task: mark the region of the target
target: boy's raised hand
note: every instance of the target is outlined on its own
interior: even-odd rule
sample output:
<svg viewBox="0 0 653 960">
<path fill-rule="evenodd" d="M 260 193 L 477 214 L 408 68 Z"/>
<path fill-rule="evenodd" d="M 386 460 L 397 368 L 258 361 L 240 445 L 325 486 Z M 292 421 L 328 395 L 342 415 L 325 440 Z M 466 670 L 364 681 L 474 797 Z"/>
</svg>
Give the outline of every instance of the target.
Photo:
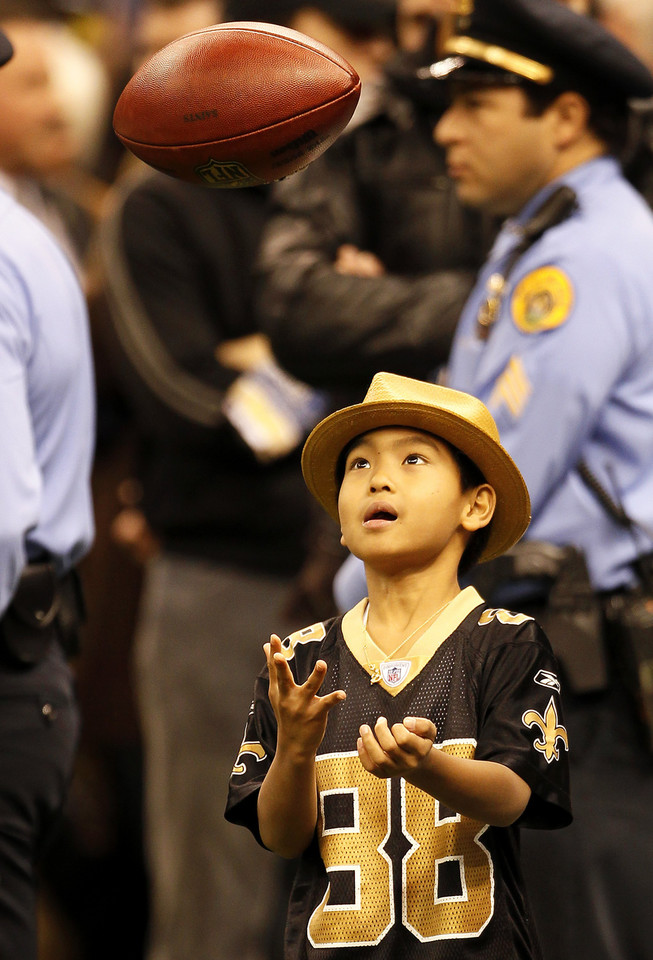
<svg viewBox="0 0 653 960">
<path fill-rule="evenodd" d="M 373 730 L 369 725 L 365 724 L 360 727 L 360 736 L 357 742 L 358 755 L 364 768 L 375 776 L 381 778 L 387 778 L 397 776 L 408 776 L 420 768 L 431 752 L 436 735 L 436 726 L 426 718 L 406 717 L 402 723 L 396 723 L 390 728 L 385 717 L 379 717 Z"/>
<path fill-rule="evenodd" d="M 269 675 L 269 697 L 278 725 L 278 747 L 289 748 L 303 754 L 315 754 L 324 735 L 329 711 L 338 703 L 346 699 L 346 693 L 341 689 L 321 697 L 317 695 L 326 676 L 327 666 L 323 660 L 318 660 L 311 674 L 302 685 L 296 685 L 286 658 L 282 652 L 281 640 L 276 634 L 272 634 L 269 642 L 264 645 Z"/>
</svg>

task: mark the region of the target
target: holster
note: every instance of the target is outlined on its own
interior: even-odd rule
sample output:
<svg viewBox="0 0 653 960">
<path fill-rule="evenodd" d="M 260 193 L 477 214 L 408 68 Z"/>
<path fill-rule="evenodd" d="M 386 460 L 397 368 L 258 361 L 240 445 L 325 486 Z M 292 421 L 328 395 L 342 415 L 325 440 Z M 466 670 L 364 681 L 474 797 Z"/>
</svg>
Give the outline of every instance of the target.
<svg viewBox="0 0 653 960">
<path fill-rule="evenodd" d="M 84 606 L 80 580 L 75 570 L 71 571 L 62 578 L 57 578 L 53 563 L 31 563 L 25 567 L 11 603 L 0 621 L 0 650 L 5 660 L 16 666 L 27 668 L 33 666 L 45 657 L 53 643 L 59 643 L 68 658 L 79 652 L 80 629 L 84 619 Z"/>
<path fill-rule="evenodd" d="M 592 588 L 583 554 L 573 546 L 560 547 L 543 541 L 522 541 L 498 559 L 479 565 L 474 572 L 472 581 L 487 602 L 494 606 L 508 606 L 535 617 L 547 635 L 570 690 L 577 695 L 607 689 L 609 677 L 601 598 Z"/>
</svg>

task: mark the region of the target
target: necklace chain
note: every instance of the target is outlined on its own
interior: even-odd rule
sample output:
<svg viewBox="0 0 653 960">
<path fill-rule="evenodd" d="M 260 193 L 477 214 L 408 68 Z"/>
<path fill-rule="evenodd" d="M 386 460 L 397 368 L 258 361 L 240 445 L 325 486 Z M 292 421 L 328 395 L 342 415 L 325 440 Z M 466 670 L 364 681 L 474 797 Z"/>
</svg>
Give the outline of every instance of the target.
<svg viewBox="0 0 653 960">
<path fill-rule="evenodd" d="M 421 630 L 436 619 L 446 608 L 452 602 L 453 598 L 449 599 L 423 622 L 416 627 L 410 634 L 403 639 L 395 649 L 378 661 L 371 663 L 369 656 L 366 641 L 368 639 L 373 642 L 367 630 L 367 625 L 369 614 L 369 602 L 367 605 L 363 614 L 363 641 L 364 653 L 367 661 L 367 665 L 371 675 L 370 684 L 379 683 L 382 679 L 381 666 L 392 659 L 405 644 L 409 641 Z"/>
</svg>

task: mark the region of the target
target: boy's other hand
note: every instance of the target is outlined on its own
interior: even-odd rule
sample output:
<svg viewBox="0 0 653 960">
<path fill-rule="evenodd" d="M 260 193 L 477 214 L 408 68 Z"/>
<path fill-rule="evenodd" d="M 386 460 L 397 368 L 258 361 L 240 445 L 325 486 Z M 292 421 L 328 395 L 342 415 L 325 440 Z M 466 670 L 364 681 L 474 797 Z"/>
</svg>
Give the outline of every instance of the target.
<svg viewBox="0 0 653 960">
<path fill-rule="evenodd" d="M 362 725 L 357 743 L 358 754 L 362 764 L 367 771 L 380 778 L 409 775 L 419 769 L 431 752 L 437 731 L 435 725 L 426 718 L 406 717 L 402 723 L 396 723 L 390 728 L 385 717 L 379 717 L 373 730 L 367 725 Z"/>
<path fill-rule="evenodd" d="M 293 750 L 299 756 L 314 755 L 324 735 L 329 711 L 338 703 L 347 698 L 344 690 L 337 690 L 323 697 L 317 696 L 327 673 L 327 664 L 322 660 L 317 661 L 311 674 L 302 685 L 296 684 L 286 657 L 283 652 L 280 638 L 272 633 L 269 643 L 264 645 L 270 680 L 269 685 L 269 697 L 278 725 L 278 748 Z"/>
</svg>

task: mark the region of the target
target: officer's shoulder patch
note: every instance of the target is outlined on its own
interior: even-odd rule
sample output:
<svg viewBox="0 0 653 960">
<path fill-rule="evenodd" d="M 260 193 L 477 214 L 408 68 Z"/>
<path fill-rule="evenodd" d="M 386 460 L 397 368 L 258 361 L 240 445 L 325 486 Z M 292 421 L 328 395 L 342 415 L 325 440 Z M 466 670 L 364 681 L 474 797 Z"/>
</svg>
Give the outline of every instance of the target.
<svg viewBox="0 0 653 960">
<path fill-rule="evenodd" d="M 511 299 L 511 313 L 513 321 L 519 330 L 525 333 L 537 333 L 555 328 L 561 325 L 567 320 L 574 302 L 574 289 L 569 276 L 560 268 L 553 266 L 545 266 L 530 272 L 516 286 Z"/>
</svg>

